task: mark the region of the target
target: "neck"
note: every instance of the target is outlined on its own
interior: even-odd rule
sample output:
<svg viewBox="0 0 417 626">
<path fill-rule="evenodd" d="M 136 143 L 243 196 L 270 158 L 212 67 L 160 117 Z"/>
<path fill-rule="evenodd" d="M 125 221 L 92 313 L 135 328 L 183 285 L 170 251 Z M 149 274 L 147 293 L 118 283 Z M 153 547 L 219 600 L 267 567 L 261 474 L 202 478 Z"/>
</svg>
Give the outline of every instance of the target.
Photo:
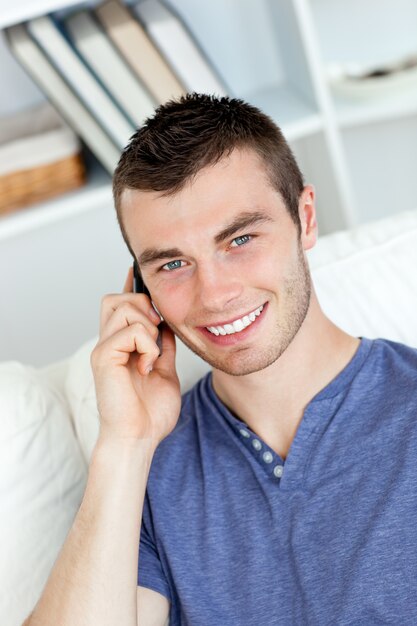
<svg viewBox="0 0 417 626">
<path fill-rule="evenodd" d="M 276 452 L 285 458 L 307 405 L 313 397 L 333 380 L 346 366 L 354 355 L 360 343 L 359 339 L 347 334 L 330 321 L 323 313 L 313 290 L 308 313 L 302 325 L 291 343 L 279 358 L 267 368 L 244 376 L 232 376 L 216 369 L 213 370 L 213 388 L 220 399 L 236 417 L 243 421 Z"/>
</svg>

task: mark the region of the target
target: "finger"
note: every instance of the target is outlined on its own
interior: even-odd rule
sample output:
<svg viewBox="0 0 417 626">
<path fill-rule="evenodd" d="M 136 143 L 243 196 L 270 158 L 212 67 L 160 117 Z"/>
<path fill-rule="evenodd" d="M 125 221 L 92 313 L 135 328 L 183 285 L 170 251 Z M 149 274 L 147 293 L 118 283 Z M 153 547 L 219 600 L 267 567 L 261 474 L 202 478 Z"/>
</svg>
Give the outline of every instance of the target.
<svg viewBox="0 0 417 626">
<path fill-rule="evenodd" d="M 133 292 L 133 267 L 132 264 L 129 268 L 126 280 L 123 289 L 123 293 Z"/>
<path fill-rule="evenodd" d="M 102 298 L 100 316 L 100 335 L 102 334 L 110 319 L 118 309 L 126 304 L 129 304 L 144 315 L 154 323 L 159 323 L 159 319 L 155 313 L 150 300 L 146 294 L 123 293 L 121 294 L 107 294 Z"/>
<path fill-rule="evenodd" d="M 165 321 L 162 321 L 158 327 L 162 340 L 162 352 L 160 356 L 156 358 L 153 364 L 153 369 L 163 375 L 168 376 L 172 376 L 175 372 L 176 342 L 175 335 Z"/>
<path fill-rule="evenodd" d="M 131 303 L 127 302 L 123 302 L 116 310 L 114 310 L 103 327 L 100 334 L 100 340 L 103 341 L 120 330 L 136 323 L 142 323 L 147 330 L 150 336 L 156 341 L 158 334 L 158 330 L 157 325 L 153 322 L 141 311 Z"/>
<path fill-rule="evenodd" d="M 116 365 L 126 365 L 132 355 L 137 355 L 137 370 L 143 375 L 147 375 L 147 370 L 154 362 L 158 358 L 159 350 L 154 340 L 149 334 L 144 325 L 138 322 L 118 331 L 99 344 L 94 350 L 96 367 L 103 368 Z"/>
</svg>

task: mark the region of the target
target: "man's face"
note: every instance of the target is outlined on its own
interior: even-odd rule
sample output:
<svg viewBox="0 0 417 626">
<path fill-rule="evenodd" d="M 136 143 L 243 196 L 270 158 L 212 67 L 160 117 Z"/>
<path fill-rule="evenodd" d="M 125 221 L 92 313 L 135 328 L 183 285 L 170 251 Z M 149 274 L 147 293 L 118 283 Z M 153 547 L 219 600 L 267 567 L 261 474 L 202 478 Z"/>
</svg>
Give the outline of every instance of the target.
<svg viewBox="0 0 417 626">
<path fill-rule="evenodd" d="M 201 170 L 193 181 L 174 196 L 163 198 L 159 193 L 127 190 L 122 195 L 123 219 L 130 243 L 137 256 L 143 277 L 157 308 L 174 333 L 195 353 L 216 369 L 235 376 L 246 375 L 263 369 L 274 363 L 289 345 L 299 329 L 308 311 L 311 291 L 310 277 L 298 231 L 288 212 L 280 195 L 269 184 L 265 170 L 258 156 L 252 151 L 234 150 L 229 158 L 224 158 L 215 165 Z M 246 218 L 251 214 L 253 223 L 219 234 L 239 218 Z"/>
</svg>

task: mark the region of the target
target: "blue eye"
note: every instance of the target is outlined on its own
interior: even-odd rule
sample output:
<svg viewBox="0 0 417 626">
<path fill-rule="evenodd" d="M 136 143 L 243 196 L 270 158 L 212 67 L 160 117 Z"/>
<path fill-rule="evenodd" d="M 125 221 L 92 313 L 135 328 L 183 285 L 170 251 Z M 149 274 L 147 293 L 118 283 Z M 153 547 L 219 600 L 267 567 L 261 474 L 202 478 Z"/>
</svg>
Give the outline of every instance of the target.
<svg viewBox="0 0 417 626">
<path fill-rule="evenodd" d="M 180 265 L 176 265 L 174 264 L 179 264 L 183 261 L 177 260 L 169 262 L 163 266 L 162 267 L 161 269 L 163 270 L 166 268 L 168 269 L 165 271 L 171 271 L 175 269 L 177 269 L 182 266 Z"/>
<path fill-rule="evenodd" d="M 184 261 L 179 260 L 175 260 L 167 263 L 160 268 L 162 271 L 171 272 L 174 270 L 178 269 L 183 266 L 181 265 Z M 239 236 L 233 239 L 231 246 L 234 247 L 239 247 L 249 242 L 253 237 L 253 235 L 242 235 L 244 236 Z M 236 245 L 232 244 L 236 241 Z"/>
<path fill-rule="evenodd" d="M 238 247 L 245 244 L 250 240 L 251 236 L 252 235 L 243 235 L 245 236 L 240 236 L 233 239 L 232 243 L 240 241 L 242 243 L 238 243 L 237 246 L 233 246 L 235 247 Z"/>
</svg>

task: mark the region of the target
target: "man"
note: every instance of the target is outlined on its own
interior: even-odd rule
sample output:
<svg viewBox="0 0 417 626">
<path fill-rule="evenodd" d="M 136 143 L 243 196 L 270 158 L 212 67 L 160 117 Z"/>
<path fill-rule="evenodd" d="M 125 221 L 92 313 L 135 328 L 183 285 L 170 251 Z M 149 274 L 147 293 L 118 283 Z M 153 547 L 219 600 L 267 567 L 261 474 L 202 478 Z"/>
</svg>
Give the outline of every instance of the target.
<svg viewBox="0 0 417 626">
<path fill-rule="evenodd" d="M 305 253 L 318 238 L 313 188 L 305 183 L 281 132 L 265 114 L 241 100 L 193 94 L 161 106 L 131 140 L 122 155 L 114 176 L 114 197 L 120 228 L 152 297 L 132 293 L 132 271 L 128 273 L 123 294 L 111 294 L 103 298 L 99 341 L 91 356 L 100 416 L 100 435 L 92 457 L 85 497 L 61 556 L 30 623 L 89 624 L 151 625 L 156 624 L 217 626 L 399 624 L 417 624 L 417 554 L 415 464 L 417 450 L 416 413 L 417 351 L 391 341 L 351 337 L 323 315 L 312 284 Z M 182 399 L 175 367 L 175 335 L 213 367 Z M 162 356 L 156 346 L 157 326 L 162 334 Z"/>
</svg>

